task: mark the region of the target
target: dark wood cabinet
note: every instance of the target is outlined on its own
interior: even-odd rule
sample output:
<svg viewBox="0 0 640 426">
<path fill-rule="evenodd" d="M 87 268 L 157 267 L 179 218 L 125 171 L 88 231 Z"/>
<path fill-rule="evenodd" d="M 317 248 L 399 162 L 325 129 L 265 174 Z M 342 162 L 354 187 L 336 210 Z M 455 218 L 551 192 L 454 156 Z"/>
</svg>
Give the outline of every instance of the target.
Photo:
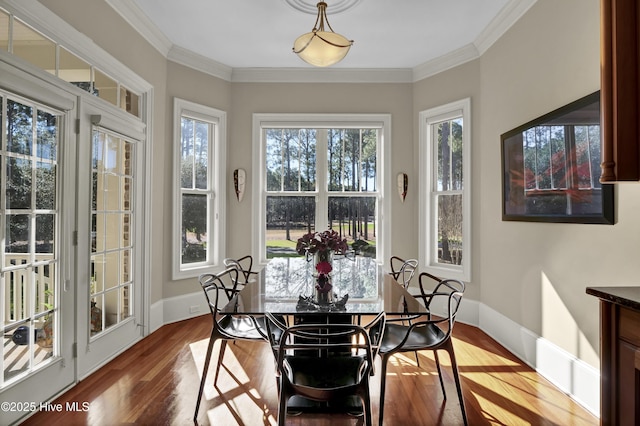
<svg viewBox="0 0 640 426">
<path fill-rule="evenodd" d="M 640 424 L 640 287 L 599 287 L 597 288 L 587 288 L 587 293 L 600 298 L 600 353 L 601 375 L 601 406 L 600 421 L 601 425 L 629 425 L 634 426 Z"/>
<path fill-rule="evenodd" d="M 602 148 L 602 167 L 601 182 L 608 183 L 640 180 L 640 21 L 638 0 L 601 0 L 601 126 Z"/>
</svg>

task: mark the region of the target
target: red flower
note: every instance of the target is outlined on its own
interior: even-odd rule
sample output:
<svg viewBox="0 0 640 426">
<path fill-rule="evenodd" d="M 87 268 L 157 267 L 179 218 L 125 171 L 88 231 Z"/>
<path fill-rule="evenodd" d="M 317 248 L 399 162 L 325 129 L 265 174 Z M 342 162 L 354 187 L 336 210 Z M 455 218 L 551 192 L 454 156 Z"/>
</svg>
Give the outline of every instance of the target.
<svg viewBox="0 0 640 426">
<path fill-rule="evenodd" d="M 319 274 L 327 274 L 331 272 L 332 270 L 332 266 L 329 262 L 325 261 L 321 261 L 323 262 L 319 262 L 316 266 L 316 269 Z"/>
<path fill-rule="evenodd" d="M 329 277 L 325 274 L 324 273 L 320 273 L 317 279 L 316 289 L 320 292 L 322 293 L 326 293 L 330 291 L 332 289 L 332 285 L 330 283 Z M 327 262 L 322 262 L 325 263 Z"/>
</svg>

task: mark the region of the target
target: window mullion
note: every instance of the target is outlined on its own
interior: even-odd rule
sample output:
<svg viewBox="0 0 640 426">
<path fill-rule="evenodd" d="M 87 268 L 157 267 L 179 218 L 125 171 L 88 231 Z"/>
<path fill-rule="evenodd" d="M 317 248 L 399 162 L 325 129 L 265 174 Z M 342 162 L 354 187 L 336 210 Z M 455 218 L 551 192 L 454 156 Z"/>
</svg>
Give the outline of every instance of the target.
<svg viewBox="0 0 640 426">
<path fill-rule="evenodd" d="M 302 159 L 302 129 L 298 129 L 298 136 L 297 145 L 298 149 L 297 156 L 297 161 L 298 165 L 297 170 L 297 190 L 300 191 L 302 190 L 302 177 L 301 173 L 302 169 L 301 165 Z"/>
<path fill-rule="evenodd" d="M 343 129 L 341 132 L 340 130 L 341 138 L 340 136 L 341 144 L 341 152 L 340 173 L 340 179 L 341 189 L 344 193 L 345 189 L 345 154 L 345 132 Z"/>
<path fill-rule="evenodd" d="M 285 170 L 285 132 L 283 128 L 281 131 L 280 148 L 281 148 L 280 171 L 280 190 L 284 192 Z"/>
<path fill-rule="evenodd" d="M 196 187 L 196 178 L 197 174 L 196 169 L 197 168 L 195 152 L 196 148 L 196 139 L 197 135 L 196 128 L 196 121 L 194 120 L 192 121 L 191 136 L 192 145 L 191 148 L 191 173 L 192 171 L 191 187 L 195 189 Z"/>
<path fill-rule="evenodd" d="M 362 156 L 363 134 L 363 129 L 359 129 L 359 141 L 358 154 L 357 167 L 356 167 L 358 175 L 357 180 L 358 187 L 357 191 L 359 192 L 362 191 L 362 179 L 363 175 L 362 164 Z"/>
<path fill-rule="evenodd" d="M 587 125 L 586 124 L 585 129 L 587 140 L 586 139 L 587 149 L 587 160 L 589 163 L 589 188 L 594 188 L 595 186 L 593 180 L 593 171 L 591 155 L 591 126 Z"/>
<path fill-rule="evenodd" d="M 316 133 L 316 205 L 315 224 L 316 230 L 321 231 L 327 229 L 329 221 L 328 212 L 328 175 L 329 171 L 328 158 L 328 137 L 330 132 L 326 129 L 318 129 Z"/>
</svg>

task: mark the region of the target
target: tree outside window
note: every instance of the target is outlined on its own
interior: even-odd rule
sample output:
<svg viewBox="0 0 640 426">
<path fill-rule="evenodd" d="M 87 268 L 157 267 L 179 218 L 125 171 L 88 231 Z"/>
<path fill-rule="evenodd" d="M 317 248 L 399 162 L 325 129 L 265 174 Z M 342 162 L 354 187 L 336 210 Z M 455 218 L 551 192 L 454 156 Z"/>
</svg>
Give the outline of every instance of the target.
<svg viewBox="0 0 640 426">
<path fill-rule="evenodd" d="M 264 128 L 266 183 L 266 257 L 299 256 L 295 250 L 296 240 L 306 233 L 318 230 L 332 229 L 348 240 L 351 248 L 362 255 L 376 257 L 378 188 L 377 163 L 380 133 L 377 128 Z"/>
</svg>

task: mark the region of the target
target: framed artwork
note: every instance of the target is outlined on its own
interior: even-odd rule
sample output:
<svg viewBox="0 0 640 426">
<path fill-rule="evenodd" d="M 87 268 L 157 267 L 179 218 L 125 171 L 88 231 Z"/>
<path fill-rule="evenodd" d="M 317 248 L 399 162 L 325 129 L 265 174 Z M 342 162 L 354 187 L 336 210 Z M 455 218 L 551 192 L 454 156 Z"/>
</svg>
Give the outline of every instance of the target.
<svg viewBox="0 0 640 426">
<path fill-rule="evenodd" d="M 596 92 L 529 122 L 501 135 L 503 204 L 502 217 L 503 221 L 521 221 L 608 224 L 614 224 L 614 185 L 600 183 L 601 166 L 600 93 Z"/>
</svg>

